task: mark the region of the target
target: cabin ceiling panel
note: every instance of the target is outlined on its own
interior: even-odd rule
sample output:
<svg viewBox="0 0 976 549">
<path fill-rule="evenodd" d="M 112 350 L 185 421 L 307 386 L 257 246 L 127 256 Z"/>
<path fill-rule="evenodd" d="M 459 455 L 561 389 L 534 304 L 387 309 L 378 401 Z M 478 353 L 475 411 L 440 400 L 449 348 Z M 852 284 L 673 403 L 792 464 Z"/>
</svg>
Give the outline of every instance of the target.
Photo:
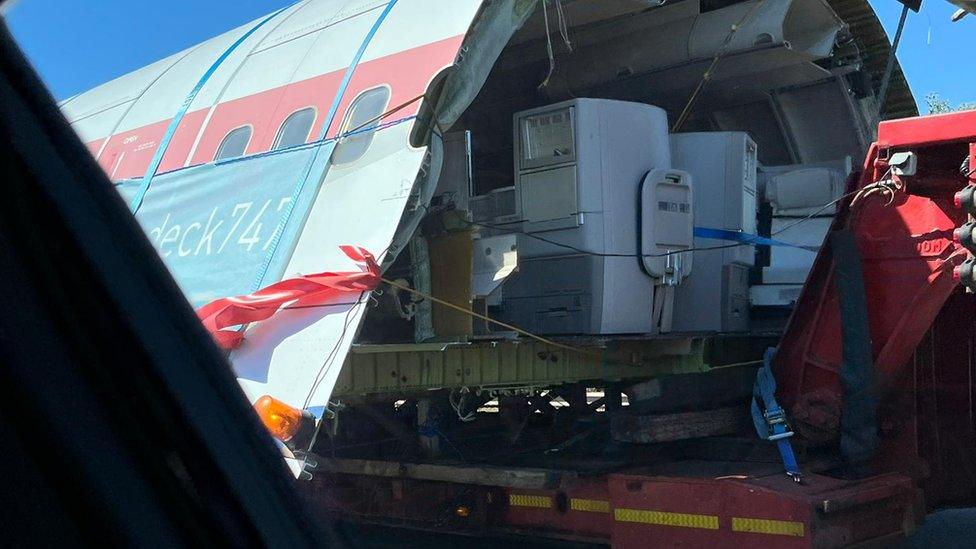
<svg viewBox="0 0 976 549">
<path fill-rule="evenodd" d="M 760 162 L 766 165 L 784 165 L 793 163 L 793 159 L 787 146 L 781 129 L 777 122 L 776 115 L 771 104 L 768 99 L 749 104 L 737 106 L 715 111 L 712 115 L 720 131 L 744 131 L 750 134 L 758 146 L 758 153 Z"/>
<path fill-rule="evenodd" d="M 858 138 L 861 133 L 855 124 L 855 119 L 851 116 L 848 101 L 843 95 L 843 89 L 835 80 L 816 85 L 785 91 L 777 96 L 786 124 L 790 131 L 802 161 L 808 163 L 834 160 L 850 156 L 861 158 L 864 153 L 864 146 Z"/>
</svg>

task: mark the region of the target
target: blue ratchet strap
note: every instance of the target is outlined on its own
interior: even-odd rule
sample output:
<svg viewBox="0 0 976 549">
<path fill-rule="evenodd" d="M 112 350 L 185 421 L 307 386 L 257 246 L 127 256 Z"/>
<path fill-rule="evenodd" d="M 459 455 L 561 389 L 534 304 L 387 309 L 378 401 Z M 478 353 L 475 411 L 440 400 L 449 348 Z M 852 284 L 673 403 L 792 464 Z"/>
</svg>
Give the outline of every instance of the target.
<svg viewBox="0 0 976 549">
<path fill-rule="evenodd" d="M 767 440 L 776 442 L 787 474 L 797 483 L 802 483 L 803 476 L 789 440 L 794 434 L 789 428 L 786 419 L 786 413 L 778 404 L 775 398 L 776 382 L 771 369 L 771 361 L 775 353 L 775 348 L 770 348 L 765 353 L 762 367 L 758 370 L 751 407 L 753 420 L 759 437 Z"/>
<path fill-rule="evenodd" d="M 367 48 L 370 44 L 381 26 L 389 14 L 396 5 L 398 0 L 390 0 L 378 17 L 364 38 L 348 67 L 341 82 L 325 119 L 319 135 L 319 140 L 324 140 L 330 127 L 336 116 L 340 105 L 351 80 Z"/>
<path fill-rule="evenodd" d="M 171 141 L 190 106 L 203 87 L 223 63 L 237 48 L 260 28 L 287 8 L 282 8 L 264 19 L 240 37 L 221 54 L 204 74 L 187 96 L 169 125 L 166 132 L 161 140 L 144 176 L 140 187 L 130 204 L 130 209 L 135 215 L 141 206 Z"/>
<path fill-rule="evenodd" d="M 439 421 L 435 420 L 429 420 L 422 425 L 418 425 L 418 435 L 425 438 L 440 438 L 441 434 L 439 430 Z"/>
<path fill-rule="evenodd" d="M 813 252 L 817 252 L 819 248 L 810 246 L 802 246 L 753 234 L 740 231 L 735 231 L 702 227 L 694 227 L 694 236 L 697 238 L 721 240 L 740 242 L 744 244 L 786 247 L 801 249 Z"/>
<path fill-rule="evenodd" d="M 317 142 L 323 142 L 327 140 L 328 132 L 337 114 L 346 91 L 357 68 L 370 44 L 389 14 L 397 4 L 398 0 L 390 0 L 379 15 L 367 33 L 346 69 L 344 76 L 337 90 L 318 136 Z M 273 234 L 270 248 L 263 261 L 258 274 L 251 288 L 255 291 L 262 287 L 276 253 L 285 229 L 290 221 L 297 203 L 303 192 L 313 167 L 318 159 L 319 148 L 306 165 L 281 218 Z M 378 128 L 370 128 L 366 131 L 372 131 Z"/>
</svg>

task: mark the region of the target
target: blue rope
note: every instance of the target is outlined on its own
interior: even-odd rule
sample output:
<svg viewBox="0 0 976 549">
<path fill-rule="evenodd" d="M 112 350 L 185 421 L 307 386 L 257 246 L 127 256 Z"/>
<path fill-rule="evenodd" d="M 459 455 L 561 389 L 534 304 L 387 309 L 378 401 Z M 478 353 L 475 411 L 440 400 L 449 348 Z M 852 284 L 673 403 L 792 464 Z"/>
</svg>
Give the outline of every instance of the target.
<svg viewBox="0 0 976 549">
<path fill-rule="evenodd" d="M 345 92 L 357 67 L 361 60 L 367 48 L 378 31 L 383 22 L 396 4 L 398 0 L 390 0 L 375 22 L 365 37 L 354 57 L 347 69 L 339 88 L 328 113 L 320 133 L 319 140 L 324 139 L 336 115 Z"/>
<path fill-rule="evenodd" d="M 223 52 L 203 75 L 187 96 L 169 125 L 142 179 L 142 184 L 132 201 L 129 208 L 134 214 L 138 212 L 151 185 L 152 181 L 171 142 L 182 120 L 186 114 L 191 104 L 205 85 L 229 56 L 245 41 L 264 25 L 272 19 L 288 8 L 282 8 L 264 19 L 241 36 Z"/>
<path fill-rule="evenodd" d="M 339 107 L 353 75 L 367 48 L 383 23 L 397 2 L 397 0 L 390 0 L 365 37 L 349 65 L 337 91 L 319 134 L 318 141 L 324 141 L 338 111 Z M 264 285 L 264 281 L 276 253 L 282 237 L 310 175 L 321 149 L 317 149 L 306 165 L 300 181 L 293 191 L 291 198 L 274 233 L 268 253 L 263 261 L 258 275 L 252 285 L 252 291 L 256 291 Z"/>
</svg>

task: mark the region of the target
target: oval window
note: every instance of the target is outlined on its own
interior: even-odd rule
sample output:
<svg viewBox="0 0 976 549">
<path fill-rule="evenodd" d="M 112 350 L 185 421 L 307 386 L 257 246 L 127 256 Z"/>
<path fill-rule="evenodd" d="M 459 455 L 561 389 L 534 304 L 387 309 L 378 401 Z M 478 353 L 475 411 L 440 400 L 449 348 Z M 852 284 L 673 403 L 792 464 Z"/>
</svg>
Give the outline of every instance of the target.
<svg viewBox="0 0 976 549">
<path fill-rule="evenodd" d="M 309 107 L 295 112 L 286 118 L 281 127 L 272 146 L 272 150 L 278 150 L 301 145 L 307 142 L 316 114 L 314 108 Z"/>
<path fill-rule="evenodd" d="M 361 158 L 367 151 L 374 137 L 375 129 L 382 122 L 379 118 L 383 113 L 390 98 L 390 90 L 386 86 L 364 91 L 351 105 L 345 120 L 340 128 L 339 134 L 353 133 L 345 137 L 337 144 L 332 156 L 332 164 L 344 164 L 353 162 Z"/>
<path fill-rule="evenodd" d="M 251 126 L 243 126 L 233 130 L 227 134 L 220 144 L 214 159 L 216 161 L 224 160 L 239 157 L 244 155 L 247 146 L 251 137 L 252 130 Z"/>
</svg>

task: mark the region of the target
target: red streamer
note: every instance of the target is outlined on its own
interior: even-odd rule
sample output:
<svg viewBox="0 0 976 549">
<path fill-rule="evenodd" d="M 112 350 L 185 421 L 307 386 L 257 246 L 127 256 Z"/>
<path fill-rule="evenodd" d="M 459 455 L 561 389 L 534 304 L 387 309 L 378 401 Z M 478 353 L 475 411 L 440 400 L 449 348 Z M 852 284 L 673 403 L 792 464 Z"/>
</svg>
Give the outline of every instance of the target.
<svg viewBox="0 0 976 549">
<path fill-rule="evenodd" d="M 340 246 L 341 250 L 360 267 L 361 271 L 335 272 L 325 272 L 283 280 L 247 295 L 217 299 L 198 309 L 197 313 L 204 326 L 211 334 L 219 347 L 229 351 L 240 346 L 244 339 L 243 330 L 232 330 L 227 328 L 265 320 L 273 316 L 286 305 L 304 307 L 325 304 L 344 294 L 366 292 L 374 289 L 380 284 L 380 270 L 373 256 L 363 248 L 351 246 Z"/>
</svg>

